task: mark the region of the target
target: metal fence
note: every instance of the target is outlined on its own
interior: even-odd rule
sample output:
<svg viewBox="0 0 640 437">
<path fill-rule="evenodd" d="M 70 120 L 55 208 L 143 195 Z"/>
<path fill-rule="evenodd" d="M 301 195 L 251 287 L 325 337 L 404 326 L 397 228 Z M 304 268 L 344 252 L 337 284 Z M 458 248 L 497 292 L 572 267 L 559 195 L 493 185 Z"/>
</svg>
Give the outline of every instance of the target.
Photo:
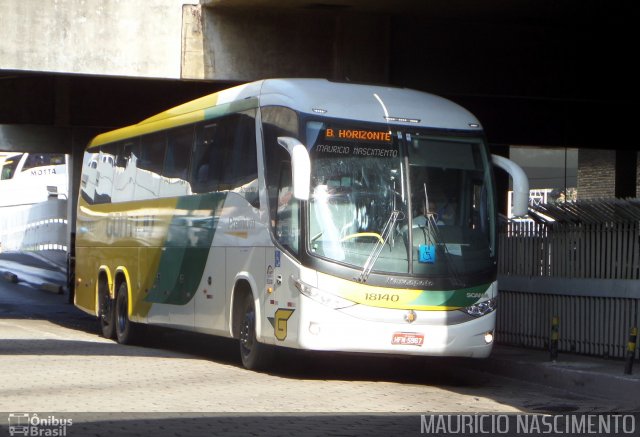
<svg viewBox="0 0 640 437">
<path fill-rule="evenodd" d="M 528 221 L 508 223 L 500 234 L 500 253 L 499 264 L 500 274 L 507 275 L 560 277 L 572 278 L 617 279 L 640 279 L 640 222 L 578 223 L 557 223 L 552 225 Z"/>
<path fill-rule="evenodd" d="M 496 339 L 499 343 L 539 349 L 548 349 L 550 340 L 552 320 L 556 316 L 559 320 L 559 334 L 558 351 L 624 359 L 631 326 L 639 326 L 640 299 L 585 296 L 572 296 L 501 290 L 497 322 Z M 636 349 L 636 358 L 640 357 Z"/>
<path fill-rule="evenodd" d="M 535 348 L 548 348 L 552 317 L 560 317 L 558 350 L 584 354 L 620 358 L 624 358 L 631 328 L 640 326 L 640 203 L 636 200 L 612 200 L 577 204 L 542 205 L 531 211 L 532 220 L 506 223 L 500 231 L 499 284 L 501 294 L 498 315 L 496 340 L 503 343 Z M 640 357 L 640 351 L 636 348 L 636 358 Z"/>
</svg>

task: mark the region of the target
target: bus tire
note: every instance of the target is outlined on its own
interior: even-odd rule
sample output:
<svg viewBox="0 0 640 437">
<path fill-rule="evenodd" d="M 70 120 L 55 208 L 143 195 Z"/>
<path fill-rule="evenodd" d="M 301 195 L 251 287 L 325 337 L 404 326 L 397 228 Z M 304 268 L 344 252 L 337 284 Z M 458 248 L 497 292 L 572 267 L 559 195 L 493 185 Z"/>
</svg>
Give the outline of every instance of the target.
<svg viewBox="0 0 640 437">
<path fill-rule="evenodd" d="M 243 366 L 247 369 L 252 370 L 263 370 L 269 368 L 273 360 L 274 352 L 273 347 L 259 342 L 256 337 L 256 313 L 253 299 L 251 294 L 248 294 L 243 301 L 242 306 L 239 335 L 240 354 Z"/>
<path fill-rule="evenodd" d="M 140 328 L 138 325 L 130 320 L 128 314 L 128 307 L 129 303 L 128 288 L 126 281 L 122 281 L 119 287 L 115 304 L 115 328 L 117 341 L 121 344 L 132 344 L 138 341 L 138 336 Z"/>
<path fill-rule="evenodd" d="M 104 338 L 111 339 L 115 339 L 115 306 L 114 302 L 110 297 L 107 284 L 103 281 L 101 281 L 98 286 L 98 320 L 99 332 Z"/>
</svg>

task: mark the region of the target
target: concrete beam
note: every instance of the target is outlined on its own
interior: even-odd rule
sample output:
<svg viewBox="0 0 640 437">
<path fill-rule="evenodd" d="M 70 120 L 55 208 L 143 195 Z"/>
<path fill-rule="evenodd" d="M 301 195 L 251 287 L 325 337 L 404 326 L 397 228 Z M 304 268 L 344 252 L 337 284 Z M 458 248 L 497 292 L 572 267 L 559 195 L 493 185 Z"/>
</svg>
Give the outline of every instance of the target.
<svg viewBox="0 0 640 437">
<path fill-rule="evenodd" d="M 351 13 L 337 13 L 333 11 L 285 10 L 260 10 L 260 14 L 248 14 L 244 11 L 235 9 L 204 8 L 198 5 L 183 8 L 183 37 L 182 78 L 228 81 L 250 81 L 270 77 L 320 77 L 332 79 L 384 83 L 388 82 L 390 18 L 385 14 Z"/>
<path fill-rule="evenodd" d="M 99 0 L 60 0 L 52 1 L 30 0 L 0 0 L 0 69 L 18 71 L 39 71 L 124 76 L 168 78 L 180 78 L 180 42 L 183 4 L 194 3 L 198 0 L 109 1 Z"/>
<path fill-rule="evenodd" d="M 35 153 L 36 152 L 53 152 L 70 154 L 72 151 L 72 129 L 37 125 L 5 125 L 0 124 L 0 150 L 3 151 Z"/>
</svg>

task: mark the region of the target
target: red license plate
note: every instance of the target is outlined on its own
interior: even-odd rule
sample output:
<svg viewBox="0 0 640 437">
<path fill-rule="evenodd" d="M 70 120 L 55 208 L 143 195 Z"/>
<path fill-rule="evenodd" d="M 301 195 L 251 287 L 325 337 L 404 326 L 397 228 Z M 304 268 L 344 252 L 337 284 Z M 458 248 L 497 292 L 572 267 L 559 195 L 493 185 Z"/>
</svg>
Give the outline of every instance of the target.
<svg viewBox="0 0 640 437">
<path fill-rule="evenodd" d="M 392 345 L 405 345 L 422 346 L 424 341 L 424 334 L 420 333 L 402 332 L 398 332 L 393 334 L 392 339 Z"/>
</svg>

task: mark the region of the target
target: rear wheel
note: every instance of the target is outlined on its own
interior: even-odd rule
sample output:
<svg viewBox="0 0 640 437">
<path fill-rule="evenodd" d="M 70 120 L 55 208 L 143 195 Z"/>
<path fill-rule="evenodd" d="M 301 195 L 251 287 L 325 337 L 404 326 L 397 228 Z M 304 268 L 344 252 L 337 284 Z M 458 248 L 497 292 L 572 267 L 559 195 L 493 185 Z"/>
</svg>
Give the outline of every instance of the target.
<svg viewBox="0 0 640 437">
<path fill-rule="evenodd" d="M 251 295 L 247 295 L 244 300 L 242 309 L 239 335 L 240 353 L 243 366 L 248 369 L 253 370 L 262 370 L 267 368 L 271 365 L 274 355 L 273 347 L 259 342 L 256 337 L 256 313 L 253 299 Z"/>
<path fill-rule="evenodd" d="M 119 287 L 115 304 L 115 326 L 117 341 L 122 344 L 131 344 L 137 341 L 140 328 L 137 324 L 130 321 L 128 314 L 129 301 L 128 290 L 128 286 L 124 280 Z"/>
<path fill-rule="evenodd" d="M 102 281 L 98 286 L 98 321 L 100 333 L 103 337 L 110 339 L 115 338 L 115 313 L 114 302 L 110 297 L 107 284 Z"/>
</svg>

